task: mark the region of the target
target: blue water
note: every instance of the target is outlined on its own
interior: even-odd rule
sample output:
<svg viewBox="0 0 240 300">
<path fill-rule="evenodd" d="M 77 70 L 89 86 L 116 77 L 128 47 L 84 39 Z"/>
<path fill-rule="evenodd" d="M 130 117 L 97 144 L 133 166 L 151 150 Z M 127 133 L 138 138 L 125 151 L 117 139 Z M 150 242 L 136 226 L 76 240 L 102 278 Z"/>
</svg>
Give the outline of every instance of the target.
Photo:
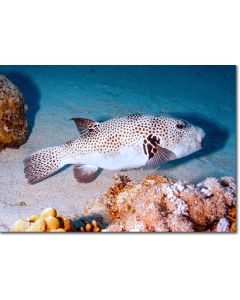
<svg viewBox="0 0 240 300">
<path fill-rule="evenodd" d="M 29 108 L 27 115 L 30 131 L 28 142 L 22 147 L 27 154 L 48 146 L 60 144 L 79 135 L 77 131 L 68 119 L 74 117 L 84 117 L 99 121 L 114 117 L 132 113 L 170 114 L 180 116 L 203 128 L 207 133 L 204 149 L 188 157 L 167 163 L 161 166 L 157 172 L 176 178 L 197 181 L 209 176 L 236 176 L 236 66 L 0 66 L 0 73 L 4 74 L 10 78 L 22 91 Z"/>
</svg>

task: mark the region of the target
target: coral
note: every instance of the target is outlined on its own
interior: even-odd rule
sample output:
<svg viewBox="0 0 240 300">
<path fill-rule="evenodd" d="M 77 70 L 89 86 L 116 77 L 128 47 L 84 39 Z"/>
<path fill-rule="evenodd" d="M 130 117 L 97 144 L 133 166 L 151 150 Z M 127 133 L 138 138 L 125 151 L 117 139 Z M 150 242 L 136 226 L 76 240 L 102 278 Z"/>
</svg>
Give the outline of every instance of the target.
<svg viewBox="0 0 240 300">
<path fill-rule="evenodd" d="M 24 232 L 29 228 L 30 224 L 30 223 L 25 220 L 21 219 L 18 219 L 14 224 L 11 231 L 14 232 Z"/>
<path fill-rule="evenodd" d="M 75 223 L 61 215 L 58 215 L 55 208 L 47 208 L 42 211 L 40 215 L 39 214 L 35 214 L 27 218 L 26 220 L 22 219 L 17 220 L 12 227 L 11 231 L 14 232 L 99 232 L 102 230 L 100 226 L 96 220 L 92 220 L 91 223 L 87 220 L 81 219 L 81 223 L 85 224 L 81 227 L 72 225 Z"/>
<path fill-rule="evenodd" d="M 193 224 L 185 217 L 181 215 L 178 215 L 174 213 L 169 213 L 167 217 L 167 223 L 169 230 L 170 228 L 172 232 L 193 232 Z"/>
<path fill-rule="evenodd" d="M 43 210 L 41 214 L 35 214 L 27 218 L 27 220 L 20 219 L 15 222 L 11 230 L 13 232 L 66 232 L 73 231 L 72 222 L 68 219 L 67 219 L 63 216 L 57 214 L 57 212 L 55 208 L 48 208 L 44 210 Z"/>
<path fill-rule="evenodd" d="M 57 215 L 57 212 L 55 208 L 46 208 L 46 210 L 45 208 L 41 214 L 41 217 L 43 218 L 47 218 L 51 216 L 54 217 L 58 216 Z"/>
<path fill-rule="evenodd" d="M 92 222 L 91 223 L 87 221 L 83 220 L 84 226 L 79 227 L 81 228 L 76 228 L 76 231 L 85 232 L 99 232 L 101 231 L 101 227 L 99 225 L 96 220 L 92 220 Z"/>
<path fill-rule="evenodd" d="M 26 230 L 26 232 L 42 232 L 49 231 L 49 228 L 47 228 L 46 220 L 41 218 L 38 219 L 34 222 L 30 222 L 29 226 Z"/>
<path fill-rule="evenodd" d="M 159 175 L 156 175 L 152 174 L 154 175 L 149 175 L 142 181 L 142 185 L 146 185 L 146 186 L 159 184 L 166 183 L 172 183 L 174 182 L 170 179 Z"/>
<path fill-rule="evenodd" d="M 223 177 L 219 179 L 213 178 L 208 178 L 196 185 L 192 185 L 182 181 L 175 182 L 171 179 L 156 175 L 149 175 L 140 183 L 134 185 L 128 177 L 123 183 L 123 178 L 116 176 L 113 186 L 109 188 L 105 194 L 93 205 L 94 209 L 98 207 L 100 211 L 106 211 L 108 216 L 108 227 L 102 231 L 111 232 L 185 232 L 202 231 L 225 232 L 236 232 L 236 185 L 233 178 L 229 177 Z M 91 214 L 91 207 L 86 210 Z"/>
<path fill-rule="evenodd" d="M 25 107 L 23 101 L 23 97 L 18 88 L 6 77 L 0 74 L 0 151 L 6 148 L 6 147 L 17 148 L 25 142 L 27 137 L 27 122 L 25 118 Z"/>
<path fill-rule="evenodd" d="M 115 201 L 117 196 L 121 193 L 123 193 L 127 191 L 133 187 L 131 181 L 128 176 L 122 175 L 114 177 L 114 185 L 108 189 L 105 193 L 104 198 L 102 199 L 107 210 L 110 218 L 113 220 L 120 217 L 120 213 L 118 203 Z M 128 206 L 126 202 L 124 202 L 125 206 L 121 206 L 122 210 L 124 210 L 128 209 Z"/>
<path fill-rule="evenodd" d="M 53 216 L 50 216 L 45 219 L 45 220 L 47 228 L 47 231 L 55 230 L 59 228 L 60 228 L 60 223 L 59 219 Z"/>
<path fill-rule="evenodd" d="M 236 207 L 232 206 L 234 207 L 229 207 L 227 213 L 227 218 L 230 224 L 230 226 L 229 231 L 232 232 L 236 232 Z"/>
</svg>

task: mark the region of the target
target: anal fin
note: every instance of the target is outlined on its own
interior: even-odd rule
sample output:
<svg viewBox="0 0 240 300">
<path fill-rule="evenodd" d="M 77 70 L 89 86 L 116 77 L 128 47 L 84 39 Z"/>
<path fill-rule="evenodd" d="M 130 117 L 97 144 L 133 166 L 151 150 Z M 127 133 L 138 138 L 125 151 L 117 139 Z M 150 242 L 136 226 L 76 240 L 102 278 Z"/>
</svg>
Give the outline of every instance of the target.
<svg viewBox="0 0 240 300">
<path fill-rule="evenodd" d="M 99 173 L 98 171 L 98 167 L 91 165 L 76 165 L 73 170 L 74 172 L 74 176 L 76 180 L 80 183 L 88 183 L 93 181 L 94 180 L 95 180 Z"/>
</svg>

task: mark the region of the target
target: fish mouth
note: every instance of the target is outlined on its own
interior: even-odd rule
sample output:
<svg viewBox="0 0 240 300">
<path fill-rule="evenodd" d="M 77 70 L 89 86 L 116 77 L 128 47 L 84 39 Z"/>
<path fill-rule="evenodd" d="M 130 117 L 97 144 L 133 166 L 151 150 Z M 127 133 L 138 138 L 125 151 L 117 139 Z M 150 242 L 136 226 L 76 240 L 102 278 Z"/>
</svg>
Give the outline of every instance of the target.
<svg viewBox="0 0 240 300">
<path fill-rule="evenodd" d="M 206 134 L 203 130 L 204 134 L 204 135 L 201 142 L 201 147 L 204 148 L 206 144 L 205 142 L 206 142 L 205 136 L 206 138 Z"/>
<path fill-rule="evenodd" d="M 199 127 L 199 132 L 200 134 L 198 138 L 199 146 L 199 150 L 203 149 L 205 145 L 205 138 L 206 134 L 205 131 L 200 128 Z"/>
<path fill-rule="evenodd" d="M 204 148 L 205 144 L 204 139 L 203 140 L 199 142 L 199 150 L 202 150 Z"/>
</svg>

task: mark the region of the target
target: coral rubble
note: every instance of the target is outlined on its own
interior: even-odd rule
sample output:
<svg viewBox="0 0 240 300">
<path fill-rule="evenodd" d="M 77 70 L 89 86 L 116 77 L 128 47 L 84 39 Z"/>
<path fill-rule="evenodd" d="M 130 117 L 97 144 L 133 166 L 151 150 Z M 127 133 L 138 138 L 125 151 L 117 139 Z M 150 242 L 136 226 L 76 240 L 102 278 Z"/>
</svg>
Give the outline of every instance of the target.
<svg viewBox="0 0 240 300">
<path fill-rule="evenodd" d="M 25 109 L 23 101 L 23 97 L 21 93 L 18 89 L 8 78 L 0 74 L 0 151 L 7 147 L 16 148 L 25 143 L 27 136 L 27 122 L 25 118 Z"/>
<path fill-rule="evenodd" d="M 219 179 L 213 178 L 208 178 L 196 185 L 189 184 L 182 181 L 174 182 L 173 180 L 156 175 L 152 175 L 147 177 L 139 184 L 134 185 L 129 178 L 121 177 L 116 178 L 113 186 L 95 203 L 91 206 L 89 205 L 86 210 L 89 213 L 99 211 L 107 211 L 108 220 L 109 226 L 103 231 L 112 232 L 192 232 L 196 231 L 227 232 L 236 232 L 236 186 L 233 178 L 227 177 L 223 177 Z"/>
</svg>

